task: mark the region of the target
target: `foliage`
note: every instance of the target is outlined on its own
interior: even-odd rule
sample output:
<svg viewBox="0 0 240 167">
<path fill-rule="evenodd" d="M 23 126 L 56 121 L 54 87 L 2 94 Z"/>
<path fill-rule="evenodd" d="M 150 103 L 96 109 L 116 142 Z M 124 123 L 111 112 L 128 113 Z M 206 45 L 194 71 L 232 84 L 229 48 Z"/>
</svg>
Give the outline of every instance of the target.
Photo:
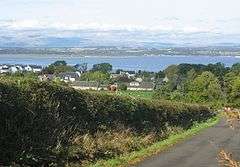
<svg viewBox="0 0 240 167">
<path fill-rule="evenodd" d="M 232 104 L 236 107 L 240 107 L 240 76 L 236 76 L 232 73 L 228 73 L 228 75 L 226 75 L 225 79 L 225 83 L 227 95 L 228 102 Z"/>
<path fill-rule="evenodd" d="M 224 150 L 220 150 L 219 155 L 218 153 L 218 158 L 219 162 L 222 167 L 240 167 L 240 162 L 237 162 L 237 161 L 233 159 L 232 154 L 229 153 Z"/>
<path fill-rule="evenodd" d="M 94 64 L 92 70 L 92 71 L 96 72 L 94 71 L 99 71 L 105 73 L 110 73 L 108 72 L 112 71 L 112 65 L 108 63 L 101 63 L 99 64 Z"/>
<path fill-rule="evenodd" d="M 57 66 L 66 66 L 68 64 L 64 61 L 59 60 L 53 63 L 52 64 L 52 65 Z"/>
<path fill-rule="evenodd" d="M 101 160 L 94 164 L 88 165 L 86 166 L 91 167 L 120 167 L 118 166 L 124 167 L 128 167 L 130 163 L 133 166 L 137 164 L 141 161 L 151 156 L 158 154 L 172 146 L 182 141 L 183 140 L 195 135 L 201 131 L 214 125 L 218 123 L 220 119 L 216 118 L 212 118 L 205 122 L 204 123 L 196 124 L 190 129 L 186 131 L 180 131 L 175 134 L 176 133 L 171 134 L 166 140 L 156 142 L 150 146 L 131 153 L 125 154 L 123 156 L 119 156 L 115 158 L 107 160 Z"/>
<path fill-rule="evenodd" d="M 230 68 L 225 66 L 221 63 L 217 63 L 215 64 L 202 65 L 200 64 L 186 64 L 172 65 L 165 69 L 164 72 L 168 78 L 169 82 L 163 85 L 157 90 L 155 94 L 155 98 L 166 99 L 170 99 L 176 101 L 180 101 L 197 103 L 206 103 L 218 107 L 225 105 L 227 103 L 237 107 L 239 103 L 239 92 L 238 83 L 239 71 L 240 67 L 239 63 L 235 64 Z"/>
<path fill-rule="evenodd" d="M 155 74 L 155 79 L 165 78 L 165 73 L 162 71 L 160 71 Z"/>
<path fill-rule="evenodd" d="M 108 81 L 110 77 L 108 73 L 104 73 L 99 71 L 94 71 L 96 72 L 88 72 L 81 75 L 80 79 L 86 81 L 96 81 L 98 84 L 98 89 L 102 83 L 103 85 L 103 83 Z"/>
<path fill-rule="evenodd" d="M 202 122 L 216 115 L 211 110 L 203 106 L 193 105 L 189 105 L 181 103 L 174 103 L 162 101 L 151 101 L 140 99 L 134 99 L 112 95 L 89 93 L 82 91 L 77 91 L 71 88 L 57 85 L 53 83 L 37 82 L 29 82 L 19 85 L 13 82 L 0 81 L 0 132 L 1 136 L 0 141 L 1 148 L 0 153 L 0 161 L 5 165 L 9 165 L 14 162 L 22 166 L 26 165 L 31 166 L 47 166 L 52 165 L 59 166 L 63 166 L 67 163 L 73 162 L 94 161 L 100 158 L 108 158 L 146 146 L 148 141 L 150 145 L 152 141 L 161 140 L 167 136 L 172 129 L 188 129 L 196 122 Z M 127 135 L 131 139 L 120 141 L 113 137 L 119 134 L 121 136 Z M 153 138 L 143 142 L 145 137 L 149 137 Z M 118 141 L 112 146 L 113 141 Z M 94 142 L 97 146 L 96 148 Z"/>
<path fill-rule="evenodd" d="M 118 84 L 118 89 L 124 91 L 128 90 L 127 89 L 127 85 L 122 83 L 120 84 Z"/>
<path fill-rule="evenodd" d="M 203 73 L 194 79 L 193 82 L 191 82 L 188 88 L 188 94 L 189 98 L 191 98 L 193 102 L 206 102 L 210 100 L 212 101 L 219 100 L 222 98 L 222 94 L 221 85 L 219 84 L 219 80 L 210 72 L 203 72 Z"/>
<path fill-rule="evenodd" d="M 154 72 L 144 71 L 139 70 L 137 74 L 136 72 L 136 77 L 140 77 L 141 78 L 145 81 L 150 81 L 152 80 L 150 79 L 155 77 L 155 73 Z"/>
<path fill-rule="evenodd" d="M 81 64 L 76 64 L 74 67 L 75 69 L 82 72 L 86 72 L 88 68 L 88 64 L 87 63 L 83 63 Z"/>
<path fill-rule="evenodd" d="M 157 99 L 163 99 L 170 100 L 170 98 L 172 90 L 170 88 L 169 84 L 163 84 L 154 94 L 154 98 Z"/>
<path fill-rule="evenodd" d="M 167 67 L 164 71 L 165 75 L 171 80 L 173 78 L 177 75 L 178 75 L 179 70 L 177 65 L 171 65 Z"/>
<path fill-rule="evenodd" d="M 235 65 L 234 63 L 231 69 L 231 71 L 235 73 L 236 74 L 240 74 L 240 63 L 236 63 Z"/>
<path fill-rule="evenodd" d="M 42 72 L 46 74 L 58 74 L 64 72 L 73 72 L 77 70 L 74 67 L 67 65 L 68 64 L 64 61 L 57 61 L 51 64 L 47 67 L 44 68 Z"/>
</svg>

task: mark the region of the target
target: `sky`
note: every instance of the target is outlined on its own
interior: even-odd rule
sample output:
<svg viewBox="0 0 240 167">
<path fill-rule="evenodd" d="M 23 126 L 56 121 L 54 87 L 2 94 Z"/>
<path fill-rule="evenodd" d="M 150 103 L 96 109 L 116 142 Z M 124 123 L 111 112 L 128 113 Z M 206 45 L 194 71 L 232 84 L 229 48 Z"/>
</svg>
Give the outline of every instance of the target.
<svg viewBox="0 0 240 167">
<path fill-rule="evenodd" d="M 240 0 L 0 0 L 0 33 L 4 34 L 0 39 L 0 47 L 2 43 L 8 44 L 8 40 L 12 40 L 12 43 L 16 43 L 26 45 L 32 43 L 37 45 L 46 41 L 48 37 L 55 38 L 67 38 L 71 41 L 74 36 L 82 39 L 102 42 L 110 42 L 122 37 L 122 41 L 126 37 L 130 38 L 126 41 L 152 42 L 156 42 L 155 36 L 159 37 L 157 42 L 169 42 L 180 43 L 185 41 L 196 43 L 209 36 L 209 43 L 220 42 L 235 42 L 239 41 L 240 28 L 240 14 L 239 10 Z M 140 32 L 138 39 L 137 38 L 135 32 Z M 31 35 L 31 39 L 25 37 Z M 121 32 L 116 33 L 116 30 Z M 37 38 L 33 39 L 34 35 Z M 107 39 L 105 41 L 101 38 Z M 130 33 L 129 36 L 126 32 Z M 87 32 L 91 30 L 91 33 Z M 222 41 L 219 40 L 221 37 Z"/>
</svg>

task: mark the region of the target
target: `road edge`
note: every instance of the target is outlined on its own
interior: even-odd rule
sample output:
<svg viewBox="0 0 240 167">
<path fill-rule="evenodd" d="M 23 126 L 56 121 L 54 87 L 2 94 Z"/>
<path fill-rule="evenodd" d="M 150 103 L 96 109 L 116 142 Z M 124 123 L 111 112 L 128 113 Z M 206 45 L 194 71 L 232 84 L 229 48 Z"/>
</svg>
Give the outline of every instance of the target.
<svg viewBox="0 0 240 167">
<path fill-rule="evenodd" d="M 177 134 L 176 134 L 169 136 L 169 138 L 162 141 L 160 141 L 146 148 L 123 155 L 112 159 L 106 160 L 101 160 L 94 164 L 88 165 L 88 167 L 103 167 L 101 166 L 108 167 L 124 167 L 133 166 L 141 162 L 147 158 L 160 153 L 183 141 L 184 141 L 198 134 L 203 131 L 203 130 L 211 127 L 215 125 L 220 121 L 220 117 L 216 115 L 216 117 L 210 119 L 205 122 L 197 124 L 196 124 L 190 129 L 184 132 Z"/>
</svg>

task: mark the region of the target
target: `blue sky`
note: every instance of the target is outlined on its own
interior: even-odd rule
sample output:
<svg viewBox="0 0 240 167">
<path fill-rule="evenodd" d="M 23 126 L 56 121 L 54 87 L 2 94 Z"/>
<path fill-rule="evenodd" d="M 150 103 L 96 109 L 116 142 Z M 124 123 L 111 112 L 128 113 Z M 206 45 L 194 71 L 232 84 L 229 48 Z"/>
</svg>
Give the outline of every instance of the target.
<svg viewBox="0 0 240 167">
<path fill-rule="evenodd" d="M 240 28 L 240 14 L 239 10 L 240 0 L 0 0 L 0 33 L 5 35 L 0 38 L 0 44 L 6 42 L 7 39 L 18 42 L 20 46 L 22 43 L 36 45 L 43 43 L 45 38 L 69 38 L 69 40 L 74 37 L 81 38 L 81 40 L 99 40 L 99 42 L 104 42 L 103 37 L 107 41 L 112 41 L 125 36 L 129 36 L 122 31 L 131 32 L 130 37 L 127 42 L 134 42 L 138 41 L 145 42 L 149 42 L 154 41 L 179 43 L 188 41 L 197 43 L 204 38 L 210 37 L 209 43 L 213 42 L 235 42 L 239 41 Z M 133 32 L 141 32 L 137 40 Z M 116 30 L 121 31 L 121 33 L 113 34 Z M 94 30 L 94 33 L 86 33 L 90 30 Z M 160 37 L 157 40 L 154 36 Z"/>
</svg>

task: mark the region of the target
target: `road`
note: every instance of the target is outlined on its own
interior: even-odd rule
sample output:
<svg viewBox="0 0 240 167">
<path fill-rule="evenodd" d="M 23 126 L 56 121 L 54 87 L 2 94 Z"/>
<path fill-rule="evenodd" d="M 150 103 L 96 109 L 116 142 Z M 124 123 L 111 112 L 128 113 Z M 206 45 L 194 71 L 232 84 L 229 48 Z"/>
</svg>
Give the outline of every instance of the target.
<svg viewBox="0 0 240 167">
<path fill-rule="evenodd" d="M 229 152 L 233 153 L 235 159 L 240 161 L 240 128 L 234 130 L 230 129 L 224 120 L 222 120 L 215 126 L 210 128 L 203 131 L 199 134 L 185 141 L 178 144 L 164 152 L 147 159 L 144 161 L 136 165 L 136 167 L 218 167 L 217 155 L 220 148 L 222 148 Z"/>
</svg>

